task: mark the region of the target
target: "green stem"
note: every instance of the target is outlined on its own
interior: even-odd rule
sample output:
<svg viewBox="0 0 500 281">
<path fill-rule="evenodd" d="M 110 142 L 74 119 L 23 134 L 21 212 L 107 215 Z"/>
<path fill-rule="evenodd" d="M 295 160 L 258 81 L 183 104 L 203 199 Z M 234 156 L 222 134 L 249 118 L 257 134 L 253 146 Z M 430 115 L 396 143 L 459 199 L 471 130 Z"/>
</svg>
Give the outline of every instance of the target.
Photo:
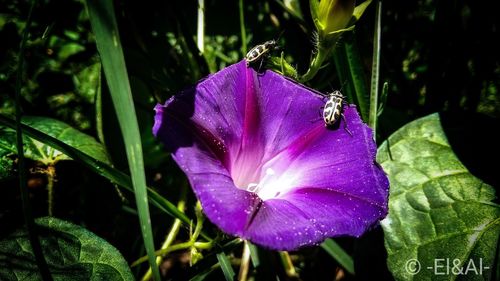
<svg viewBox="0 0 500 281">
<path fill-rule="evenodd" d="M 242 255 L 240 268 L 238 276 L 238 280 L 241 281 L 246 281 L 247 279 L 248 274 L 250 265 L 250 253 L 249 242 L 245 240 L 244 242 L 243 251 Z"/>
<path fill-rule="evenodd" d="M 202 230 L 204 219 L 204 217 L 202 213 L 202 209 L 200 201 L 198 201 L 195 208 L 195 213 L 197 222 L 196 225 L 194 233 L 192 235 L 190 240 L 194 243 L 200 234 Z"/>
<path fill-rule="evenodd" d="M 296 271 L 292 261 L 288 252 L 284 251 L 280 251 L 279 253 L 281 260 L 282 263 L 285 269 L 285 271 L 288 277 L 294 278 L 298 277 L 298 275 Z"/>
<path fill-rule="evenodd" d="M 16 123 L 16 143 L 18 158 L 19 185 L 23 210 L 23 214 L 27 229 L 30 243 L 40 273 L 43 280 L 53 280 L 44 256 L 42 250 L 33 216 L 27 188 L 26 167 L 24 155 L 23 136 L 21 126 L 22 113 L 21 104 L 21 93 L 23 81 L 24 67 L 24 54 L 31 24 L 34 8 L 37 4 L 37 0 L 33 0 L 31 3 L 25 27 L 22 34 L 18 56 L 18 64 L 15 88 L 15 101 Z"/>
<path fill-rule="evenodd" d="M 183 222 L 179 219 L 175 219 L 173 224 L 160 249 L 166 249 L 171 246 L 177 236 L 178 233 Z M 179 211 L 184 212 L 186 203 L 187 195 L 187 186 L 183 183 L 181 190 L 180 198 L 177 207 Z M 152 279 L 152 272 L 150 267 L 141 280 L 144 281 Z M 163 259 L 163 256 L 157 256 L 156 262 L 159 266 Z"/>
<path fill-rule="evenodd" d="M 245 26 L 244 19 L 244 5 L 243 0 L 239 0 L 239 13 L 240 25 L 241 39 L 242 43 L 241 50 L 244 57 L 247 53 L 247 42 Z"/>
<path fill-rule="evenodd" d="M 318 50 L 315 56 L 312 60 L 309 68 L 306 73 L 299 78 L 299 81 L 302 83 L 306 82 L 312 79 L 317 73 L 320 69 L 322 67 L 323 63 L 330 53 L 332 49 L 333 48 L 330 48 L 324 47 L 324 45 L 320 43 L 318 47 Z"/>
<path fill-rule="evenodd" d="M 53 165 L 49 165 L 47 168 L 46 172 L 47 178 L 48 200 L 48 214 L 49 216 L 53 216 L 54 206 L 54 187 L 55 177 L 56 173 L 55 168 Z"/>
<path fill-rule="evenodd" d="M 197 35 L 197 46 L 202 55 L 204 52 L 204 44 L 205 30 L 204 15 L 205 9 L 204 0 L 198 0 L 198 14 Z"/>
<path fill-rule="evenodd" d="M 154 254 L 158 256 L 165 255 L 172 252 L 181 250 L 190 249 L 191 247 L 195 247 L 198 249 L 211 249 L 213 246 L 213 241 L 207 242 L 195 242 L 190 240 L 190 241 L 185 242 L 173 245 L 165 249 L 161 249 L 154 252 Z M 135 261 L 131 264 L 131 267 L 137 266 L 139 264 L 147 261 L 148 257 L 147 256 L 143 256 Z"/>
<path fill-rule="evenodd" d="M 376 136 L 376 132 L 378 103 L 379 76 L 380 49 L 381 31 L 381 11 L 382 5 L 380 0 L 377 4 L 376 15 L 374 38 L 373 58 L 372 65 L 371 90 L 370 99 L 369 119 L 368 124 L 373 129 L 374 135 L 373 133 L 374 140 Z"/>
<path fill-rule="evenodd" d="M 159 250 L 155 251 L 155 255 L 159 256 L 167 254 L 171 252 L 184 249 L 188 249 L 192 247 L 199 249 L 207 250 L 212 248 L 214 244 L 213 240 L 206 242 L 196 242 L 201 233 L 203 225 L 204 219 L 201 207 L 201 203 L 198 201 L 196 205 L 195 212 L 197 220 L 196 224 L 195 229 L 189 240 L 189 241 L 170 246 L 163 248 L 163 247 Z M 132 267 L 137 265 L 143 262 L 147 261 L 148 257 L 144 256 L 134 261 L 131 265 Z"/>
</svg>

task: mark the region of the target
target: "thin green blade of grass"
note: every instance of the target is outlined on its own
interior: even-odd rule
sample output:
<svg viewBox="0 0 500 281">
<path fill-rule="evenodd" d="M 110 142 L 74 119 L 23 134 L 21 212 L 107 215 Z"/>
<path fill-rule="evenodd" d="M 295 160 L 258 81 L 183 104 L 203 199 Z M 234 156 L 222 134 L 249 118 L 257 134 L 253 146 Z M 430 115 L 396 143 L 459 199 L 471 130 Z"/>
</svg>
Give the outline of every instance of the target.
<svg viewBox="0 0 500 281">
<path fill-rule="evenodd" d="M 91 24 L 100 56 L 108 86 L 110 91 L 120 127 L 124 140 L 126 153 L 131 175 L 132 183 L 134 190 L 144 244 L 149 259 L 149 263 L 155 280 L 160 280 L 160 275 L 156 260 L 152 229 L 148 203 L 147 190 L 141 141 L 139 128 L 138 124 L 122 48 L 120 41 L 118 29 L 114 13 L 113 1 L 106 1 L 88 0 L 87 5 Z"/>
<path fill-rule="evenodd" d="M 345 47 L 344 46 L 344 42 L 340 41 L 333 54 L 334 61 L 336 70 L 340 84 L 339 89 L 343 94 L 347 96 L 348 100 L 351 102 L 356 102 L 356 96 L 355 91 L 353 87 L 353 82 L 350 74 L 348 60 L 347 62 L 347 57 L 344 51 Z"/>
<path fill-rule="evenodd" d="M 32 213 L 31 203 L 29 199 L 27 188 L 26 167 L 24 155 L 23 140 L 23 133 L 21 127 L 22 112 L 21 105 L 21 94 L 24 72 L 24 54 L 29 32 L 33 17 L 33 10 L 37 3 L 37 0 L 32 0 L 31 3 L 25 27 L 23 31 L 18 55 L 19 59 L 17 67 L 17 74 L 15 88 L 15 116 L 16 144 L 18 156 L 19 184 L 24 219 L 28 233 L 30 243 L 36 263 L 41 275 L 42 280 L 53 280 L 42 250 L 36 227 Z"/>
<path fill-rule="evenodd" d="M 249 242 L 248 243 L 250 251 L 250 254 L 253 266 L 255 267 L 253 268 L 258 268 L 260 265 L 261 264 L 260 259 L 258 255 L 258 247 L 253 244 Z"/>
<path fill-rule="evenodd" d="M 368 120 L 369 112 L 369 90 L 367 86 L 367 79 L 360 53 L 358 48 L 356 42 L 355 36 L 352 36 L 352 40 L 346 42 L 344 46 L 344 50 L 346 57 L 349 71 L 350 79 L 354 88 L 355 95 L 361 116 L 364 121 Z"/>
<path fill-rule="evenodd" d="M 132 181 L 128 175 L 114 168 L 107 164 L 95 159 L 79 150 L 53 137 L 21 123 L 21 129 L 24 134 L 53 148 L 58 150 L 77 161 L 96 173 L 102 176 L 131 192 L 133 191 Z M 148 188 L 148 195 L 152 204 L 172 217 L 180 219 L 185 225 L 189 225 L 191 220 L 172 203 L 150 188 Z M 15 129 L 16 127 L 15 121 L 0 114 L 0 123 L 10 128 Z M 203 231 L 200 235 L 209 241 L 210 239 Z"/>
<path fill-rule="evenodd" d="M 378 1 L 376 9 L 375 23 L 374 38 L 372 69 L 371 84 L 370 103 L 369 118 L 368 125 L 373 129 L 374 133 L 374 139 L 376 136 L 376 131 L 377 119 L 378 115 L 377 112 L 378 106 L 379 72 L 380 52 L 381 30 L 381 10 L 382 6 L 381 1 Z"/>
<path fill-rule="evenodd" d="M 380 98 L 379 105 L 377 111 L 377 117 L 381 116 L 384 110 L 386 102 L 387 102 L 388 90 L 388 82 L 384 82 L 383 86 L 382 87 L 382 92 Z"/>
<path fill-rule="evenodd" d="M 222 249 L 221 251 L 216 254 L 218 260 L 224 275 L 226 281 L 231 281 L 235 280 L 235 273 L 227 256 Z"/>
<path fill-rule="evenodd" d="M 330 239 L 326 239 L 321 245 L 322 248 L 331 256 L 343 267 L 351 274 L 354 275 L 355 273 L 354 267 L 354 263 L 352 257 L 343 250 L 334 240 Z"/>
</svg>

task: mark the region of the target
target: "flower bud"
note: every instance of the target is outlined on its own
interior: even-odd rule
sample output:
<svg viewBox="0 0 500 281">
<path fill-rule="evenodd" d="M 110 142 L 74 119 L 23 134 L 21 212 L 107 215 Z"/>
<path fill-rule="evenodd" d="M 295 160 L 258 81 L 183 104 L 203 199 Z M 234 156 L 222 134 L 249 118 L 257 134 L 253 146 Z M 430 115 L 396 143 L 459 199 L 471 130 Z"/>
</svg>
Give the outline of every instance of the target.
<svg viewBox="0 0 500 281">
<path fill-rule="evenodd" d="M 317 18 L 317 22 L 318 32 L 323 33 L 323 35 L 327 35 L 346 28 L 352 17 L 355 6 L 355 0 L 320 0 L 318 7 Z M 310 0 L 315 1 L 317 0 Z"/>
</svg>

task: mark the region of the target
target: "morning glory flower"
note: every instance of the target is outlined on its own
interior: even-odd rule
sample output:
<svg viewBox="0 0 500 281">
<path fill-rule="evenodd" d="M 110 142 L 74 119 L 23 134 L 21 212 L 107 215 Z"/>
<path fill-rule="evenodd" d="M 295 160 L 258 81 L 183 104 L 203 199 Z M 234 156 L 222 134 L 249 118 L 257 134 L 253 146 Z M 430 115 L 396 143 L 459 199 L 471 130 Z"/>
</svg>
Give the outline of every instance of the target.
<svg viewBox="0 0 500 281">
<path fill-rule="evenodd" d="M 343 119 L 337 129 L 326 128 L 319 112 L 324 102 L 318 93 L 269 70 L 261 74 L 247 67 L 244 60 L 206 78 L 171 98 L 163 105 L 157 105 L 153 132 L 172 153 L 173 158 L 185 173 L 209 220 L 225 232 L 268 248 L 278 250 L 293 250 L 306 245 L 315 245 L 329 237 L 345 235 L 360 236 L 387 214 L 388 180 L 381 167 L 375 162 L 376 148 L 370 128 L 362 122 L 354 105 L 344 107 L 345 120 L 352 137 L 344 128 Z"/>
</svg>

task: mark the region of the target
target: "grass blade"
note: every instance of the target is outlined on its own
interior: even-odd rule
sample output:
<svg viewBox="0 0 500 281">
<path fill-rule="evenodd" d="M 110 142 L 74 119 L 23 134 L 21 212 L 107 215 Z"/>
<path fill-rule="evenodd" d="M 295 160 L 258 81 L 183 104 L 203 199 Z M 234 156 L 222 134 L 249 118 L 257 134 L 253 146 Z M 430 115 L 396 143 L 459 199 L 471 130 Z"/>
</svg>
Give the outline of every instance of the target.
<svg viewBox="0 0 500 281">
<path fill-rule="evenodd" d="M 381 28 L 381 11 L 382 5 L 381 1 L 378 1 L 376 9 L 375 25 L 374 38 L 373 54 L 372 69 L 371 84 L 370 103 L 369 118 L 368 125 L 373 129 L 374 133 L 374 139 L 376 136 L 376 126 L 378 114 L 377 115 L 378 104 L 379 74 L 380 52 Z"/>
<path fill-rule="evenodd" d="M 235 273 L 227 256 L 222 249 L 221 251 L 216 254 L 218 260 L 226 280 L 227 281 L 233 281 L 235 277 Z"/>
<path fill-rule="evenodd" d="M 133 191 L 132 181 L 128 175 L 114 168 L 107 164 L 97 160 L 84 153 L 57 139 L 44 133 L 23 124 L 21 124 L 21 129 L 26 135 L 58 150 L 77 161 L 96 173 L 102 176 L 131 192 Z M 171 216 L 180 219 L 185 225 L 189 225 L 191 220 L 172 203 L 152 189 L 148 187 L 148 196 L 152 204 Z M 0 114 L 0 124 L 2 124 L 13 129 L 16 127 L 15 121 Z M 206 239 L 211 240 L 209 236 L 202 232 L 200 235 Z"/>
<path fill-rule="evenodd" d="M 16 144 L 18 157 L 19 183 L 24 219 L 25 221 L 31 247 L 41 276 L 43 280 L 53 280 L 43 253 L 37 232 L 32 213 L 31 205 L 27 188 L 26 167 L 24 155 L 23 140 L 23 133 L 21 127 L 22 112 L 21 105 L 21 93 L 23 81 L 24 67 L 24 54 L 26 43 L 28 38 L 29 30 L 32 20 L 33 10 L 37 3 L 37 0 L 32 0 L 31 3 L 25 27 L 23 31 L 18 57 L 19 58 L 15 88 L 15 112 L 16 117 L 15 121 L 16 139 Z"/>
<path fill-rule="evenodd" d="M 331 239 L 330 239 L 325 240 L 321 245 L 321 247 L 331 256 L 341 265 L 351 274 L 355 274 L 354 268 L 354 264 L 353 260 L 335 241 Z"/>
<path fill-rule="evenodd" d="M 130 169 L 132 183 L 134 190 L 143 240 L 153 274 L 154 280 L 160 280 L 160 275 L 156 260 L 149 209 L 145 174 L 140 133 L 136 116 L 129 80 L 119 36 L 118 28 L 114 14 L 113 1 L 105 1 L 89 0 L 87 3 L 90 21 L 94 32 L 97 46 L 101 59 L 105 75 L 124 140 L 127 158 Z"/>
<path fill-rule="evenodd" d="M 260 265 L 261 264 L 260 259 L 258 255 L 258 247 L 253 244 L 249 242 L 248 241 L 249 251 L 250 249 L 250 254 L 253 266 L 255 267 L 253 268 L 258 268 Z"/>
<path fill-rule="evenodd" d="M 386 101 L 387 103 L 388 89 L 388 82 L 384 82 L 383 86 L 382 87 L 382 92 L 380 97 L 379 106 L 377 110 L 377 116 L 381 116 L 385 107 Z"/>
<path fill-rule="evenodd" d="M 367 78 L 363 67 L 363 63 L 357 46 L 355 36 L 352 36 L 352 40 L 344 44 L 345 49 L 344 49 L 348 65 L 349 73 L 355 93 L 357 104 L 359 108 L 361 116 L 364 121 L 368 120 L 369 112 L 369 91 L 367 85 Z"/>
</svg>

